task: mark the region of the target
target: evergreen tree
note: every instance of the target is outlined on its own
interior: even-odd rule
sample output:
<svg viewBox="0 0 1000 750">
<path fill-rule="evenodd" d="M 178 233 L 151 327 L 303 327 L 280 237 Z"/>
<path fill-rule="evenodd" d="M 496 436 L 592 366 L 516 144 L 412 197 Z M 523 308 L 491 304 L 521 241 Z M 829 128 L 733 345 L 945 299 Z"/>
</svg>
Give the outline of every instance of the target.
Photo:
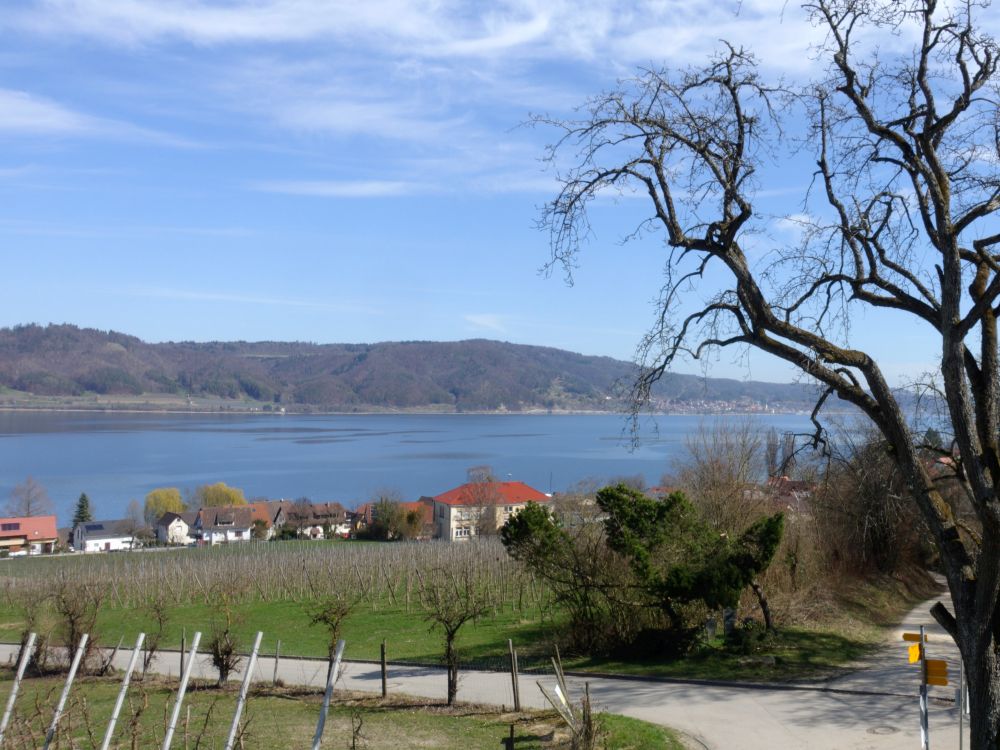
<svg viewBox="0 0 1000 750">
<path fill-rule="evenodd" d="M 93 517 L 88 496 L 84 491 L 80 496 L 77 502 L 73 518 L 73 527 L 79 524 L 88 522 L 93 520 Z"/>
</svg>

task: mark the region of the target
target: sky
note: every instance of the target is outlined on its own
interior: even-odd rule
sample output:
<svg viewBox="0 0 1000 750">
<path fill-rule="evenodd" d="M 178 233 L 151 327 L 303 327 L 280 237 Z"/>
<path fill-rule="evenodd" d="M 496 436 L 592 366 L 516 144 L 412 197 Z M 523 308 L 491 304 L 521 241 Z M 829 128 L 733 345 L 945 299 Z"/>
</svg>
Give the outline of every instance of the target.
<svg viewBox="0 0 1000 750">
<path fill-rule="evenodd" d="M 629 359 L 654 316 L 665 256 L 659 235 L 621 244 L 646 206 L 629 196 L 595 206 L 594 233 L 568 286 L 561 272 L 541 272 L 549 256 L 548 236 L 537 227 L 541 206 L 556 194 L 555 176 L 540 159 L 556 133 L 526 124 L 534 113 L 570 118 L 576 106 L 640 68 L 702 63 L 725 40 L 755 49 L 765 74 L 803 80 L 820 69 L 809 50 L 823 39 L 794 2 L 678 0 L 613 3 L 587 0 L 503 0 L 487 3 L 411 0 L 7 0 L 0 23 L 0 325 L 61 322 L 130 333 L 146 340 L 295 340 L 325 343 L 491 338 Z M 922 331 L 881 315 L 856 319 L 859 343 L 879 347 L 889 378 L 898 382 L 930 366 L 934 356 Z M 682 362 L 678 371 L 788 382 L 795 374 L 779 361 L 732 352 L 703 363 Z M 774 215 L 794 214 L 810 175 L 803 167 L 769 174 L 762 203 Z M 778 231 L 770 241 L 793 242 Z"/>
</svg>

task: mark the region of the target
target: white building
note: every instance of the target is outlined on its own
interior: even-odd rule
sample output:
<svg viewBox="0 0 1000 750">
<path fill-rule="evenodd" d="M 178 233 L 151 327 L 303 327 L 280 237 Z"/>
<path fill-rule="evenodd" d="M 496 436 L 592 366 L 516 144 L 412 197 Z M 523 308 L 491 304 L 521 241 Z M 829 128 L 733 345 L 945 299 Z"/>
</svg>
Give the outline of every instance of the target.
<svg viewBox="0 0 1000 750">
<path fill-rule="evenodd" d="M 252 530 L 253 520 L 251 507 L 247 505 L 241 506 L 223 506 L 202 508 L 198 513 L 198 519 L 195 525 L 195 535 L 201 539 L 204 544 L 213 545 L 223 543 L 242 542 L 249 541 L 252 537 Z"/>
<path fill-rule="evenodd" d="M 167 512 L 158 520 L 156 528 L 156 537 L 159 542 L 170 545 L 188 545 L 194 543 L 193 528 L 197 523 L 198 512 L 177 513 Z"/>
<path fill-rule="evenodd" d="M 522 482 L 509 481 L 505 482 L 488 481 L 467 483 L 432 498 L 433 515 L 436 537 L 453 541 L 465 541 L 486 530 L 493 534 L 515 513 L 523 508 L 527 502 L 546 503 L 551 500 L 548 496 Z"/>
<path fill-rule="evenodd" d="M 77 524 L 73 532 L 73 545 L 75 550 L 79 552 L 107 552 L 133 549 L 136 543 L 135 536 L 136 526 L 133 520 L 126 519 L 121 520 L 95 521 Z"/>
</svg>

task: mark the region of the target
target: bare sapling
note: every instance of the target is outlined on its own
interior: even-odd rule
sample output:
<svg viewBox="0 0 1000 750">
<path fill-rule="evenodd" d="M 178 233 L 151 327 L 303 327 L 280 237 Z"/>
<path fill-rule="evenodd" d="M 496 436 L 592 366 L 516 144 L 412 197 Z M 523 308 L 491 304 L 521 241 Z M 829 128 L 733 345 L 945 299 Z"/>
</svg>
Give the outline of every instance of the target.
<svg viewBox="0 0 1000 750">
<path fill-rule="evenodd" d="M 362 599 L 362 595 L 350 594 L 351 586 L 339 586 L 333 577 L 324 571 L 309 575 L 310 597 L 303 604 L 303 608 L 309 619 L 310 624 L 326 629 L 328 658 L 332 660 L 341 634 L 343 623 Z"/>
<path fill-rule="evenodd" d="M 233 599 L 233 593 L 227 589 L 220 588 L 217 593 L 217 601 L 218 611 L 216 619 L 212 626 L 211 635 L 208 646 L 213 665 L 218 675 L 218 686 L 223 687 L 229 678 L 230 674 L 237 669 L 242 659 L 240 652 L 242 645 L 242 641 L 235 631 L 237 620 L 235 606 Z"/>
<path fill-rule="evenodd" d="M 143 608 L 151 623 L 146 634 L 142 673 L 144 677 L 155 658 L 170 619 L 173 601 L 170 591 L 164 587 L 160 587 L 151 591 L 146 600 Z"/>
<path fill-rule="evenodd" d="M 467 623 L 488 614 L 493 608 L 490 591 L 475 568 L 471 566 L 463 568 L 443 567 L 434 568 L 419 575 L 419 593 L 424 612 L 424 619 L 431 623 L 431 629 L 440 628 L 444 636 L 444 660 L 447 670 L 447 704 L 453 705 L 457 696 L 459 667 L 459 656 L 456 646 L 456 639 L 461 628 Z"/>
<path fill-rule="evenodd" d="M 70 577 L 64 569 L 59 574 L 53 587 L 52 601 L 54 609 L 59 619 L 68 662 L 73 658 L 74 652 L 84 635 L 88 635 L 81 661 L 81 665 L 84 670 L 97 645 L 97 620 L 106 597 L 106 589 L 102 584 L 94 580 L 82 580 Z"/>
</svg>

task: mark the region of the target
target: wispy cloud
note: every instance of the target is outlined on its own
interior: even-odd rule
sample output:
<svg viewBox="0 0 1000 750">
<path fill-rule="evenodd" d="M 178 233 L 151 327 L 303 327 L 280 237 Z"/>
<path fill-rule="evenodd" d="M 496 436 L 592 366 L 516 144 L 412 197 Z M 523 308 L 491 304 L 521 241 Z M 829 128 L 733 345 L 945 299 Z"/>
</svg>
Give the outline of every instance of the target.
<svg viewBox="0 0 1000 750">
<path fill-rule="evenodd" d="M 160 145 L 183 147 L 195 147 L 195 143 L 190 140 L 148 129 L 125 122 L 93 116 L 72 109 L 50 99 L 24 91 L 0 88 L 0 133 L 30 136 L 85 137 L 112 138 L 145 141 Z"/>
<path fill-rule="evenodd" d="M 507 327 L 505 323 L 505 317 L 497 314 L 482 313 L 476 314 L 467 314 L 463 316 L 465 321 L 477 329 L 484 330 L 496 333 L 507 333 Z"/>
<path fill-rule="evenodd" d="M 110 124 L 106 121 L 74 111 L 50 100 L 21 91 L 0 88 L 0 132 L 28 134 L 81 135 L 93 135 L 106 130 Z"/>
<path fill-rule="evenodd" d="M 383 181 L 375 180 L 347 181 L 325 180 L 279 180 L 254 182 L 249 184 L 250 189 L 257 191 L 295 195 L 334 198 L 364 198 L 402 196 L 427 190 L 426 186 L 404 181 Z"/>
</svg>

